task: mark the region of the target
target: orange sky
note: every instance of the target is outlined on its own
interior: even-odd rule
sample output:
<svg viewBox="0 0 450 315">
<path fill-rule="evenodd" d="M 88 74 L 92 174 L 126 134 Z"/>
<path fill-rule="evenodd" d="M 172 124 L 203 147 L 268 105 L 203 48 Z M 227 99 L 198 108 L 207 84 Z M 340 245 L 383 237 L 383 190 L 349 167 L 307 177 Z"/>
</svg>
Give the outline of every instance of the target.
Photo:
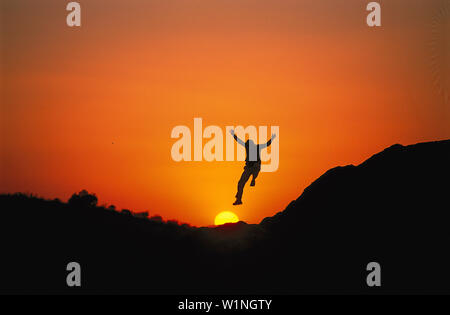
<svg viewBox="0 0 450 315">
<path fill-rule="evenodd" d="M 372 29 L 365 24 L 367 0 L 336 1 L 251 0 L 79 1 L 82 8 L 82 28 L 66 27 L 65 5 L 70 1 L 54 0 L 27 1 L 16 0 L 1 2 L 1 24 L 0 192 L 31 192 L 47 198 L 68 199 L 73 192 L 86 189 L 97 194 L 101 203 L 110 204 L 198 225 L 213 225 L 215 215 L 222 211 L 234 211 L 241 219 L 253 224 L 281 210 L 316 178 L 328 169 L 337 165 L 358 164 L 374 153 L 394 143 L 410 144 L 422 141 L 450 138 L 450 67 L 450 0 L 382 1 L 382 28 Z M 257 125 L 280 126 L 280 165 L 277 172 L 260 174 L 256 187 L 246 187 L 242 207 L 231 206 L 244 162 L 201 162 L 177 163 L 171 160 L 170 150 L 174 140 L 170 138 L 171 129 L 180 124 L 193 128 L 194 117 L 203 117 L 203 125 Z"/>
</svg>

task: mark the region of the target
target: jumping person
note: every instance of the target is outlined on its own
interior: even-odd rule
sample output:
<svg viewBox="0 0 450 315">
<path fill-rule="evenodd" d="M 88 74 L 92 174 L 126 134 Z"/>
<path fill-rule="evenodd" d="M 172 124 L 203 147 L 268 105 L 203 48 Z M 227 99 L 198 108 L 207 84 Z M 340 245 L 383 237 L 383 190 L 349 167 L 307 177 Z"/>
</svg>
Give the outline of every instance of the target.
<svg viewBox="0 0 450 315">
<path fill-rule="evenodd" d="M 242 196 L 244 187 L 251 175 L 252 179 L 250 186 L 255 186 L 255 181 L 260 171 L 261 167 L 261 163 L 260 154 L 261 150 L 271 145 L 272 141 L 275 139 L 276 135 L 273 133 L 271 138 L 267 143 L 263 144 L 256 144 L 251 140 L 243 141 L 236 136 L 234 130 L 231 130 L 230 133 L 238 143 L 245 147 L 246 151 L 246 161 L 245 165 L 244 170 L 238 183 L 238 187 L 236 196 L 236 200 L 233 205 L 242 205 Z"/>
</svg>

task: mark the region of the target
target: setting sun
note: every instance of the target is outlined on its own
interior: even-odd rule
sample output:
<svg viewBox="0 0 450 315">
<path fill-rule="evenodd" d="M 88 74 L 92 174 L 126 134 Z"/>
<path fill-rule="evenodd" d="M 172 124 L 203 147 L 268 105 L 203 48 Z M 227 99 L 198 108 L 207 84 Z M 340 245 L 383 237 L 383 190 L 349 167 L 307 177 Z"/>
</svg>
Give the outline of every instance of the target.
<svg viewBox="0 0 450 315">
<path fill-rule="evenodd" d="M 215 225 L 222 225 L 228 223 L 235 223 L 239 221 L 239 219 L 237 215 L 232 212 L 228 211 L 225 211 L 218 214 L 215 219 Z"/>
</svg>

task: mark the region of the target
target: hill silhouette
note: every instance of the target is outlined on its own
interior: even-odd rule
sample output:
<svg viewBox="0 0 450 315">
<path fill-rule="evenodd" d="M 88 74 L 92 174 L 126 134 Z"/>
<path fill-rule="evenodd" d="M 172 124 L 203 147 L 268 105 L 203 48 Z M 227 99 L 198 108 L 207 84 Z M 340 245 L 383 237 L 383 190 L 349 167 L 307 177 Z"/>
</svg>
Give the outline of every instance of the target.
<svg viewBox="0 0 450 315">
<path fill-rule="evenodd" d="M 131 211 L 119 212 L 112 208 L 99 207 L 95 196 L 79 193 L 69 204 L 56 200 L 47 200 L 21 194 L 0 195 L 2 248 L 0 293 L 140 293 L 205 294 L 218 293 L 229 294 L 366 293 L 448 293 L 450 289 L 450 232 L 449 183 L 450 139 L 407 146 L 393 145 L 357 166 L 336 167 L 328 171 L 306 188 L 299 198 L 289 204 L 285 210 L 256 224 L 236 223 L 218 227 L 195 227 L 162 221 L 160 217 L 148 220 L 147 215 L 133 215 Z M 82 269 L 82 288 L 70 288 L 66 286 L 66 264 L 72 261 L 80 262 Z M 366 265 L 372 261 L 378 262 L 382 269 L 382 287 L 370 288 L 366 286 Z"/>
</svg>

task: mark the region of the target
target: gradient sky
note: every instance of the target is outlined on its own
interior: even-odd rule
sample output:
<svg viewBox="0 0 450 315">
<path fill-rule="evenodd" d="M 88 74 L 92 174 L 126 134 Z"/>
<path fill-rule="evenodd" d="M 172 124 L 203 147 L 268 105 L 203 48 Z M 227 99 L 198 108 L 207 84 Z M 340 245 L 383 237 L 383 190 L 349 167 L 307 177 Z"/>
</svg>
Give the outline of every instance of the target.
<svg viewBox="0 0 450 315">
<path fill-rule="evenodd" d="M 100 204 L 110 204 L 197 225 L 213 225 L 215 215 L 222 211 L 234 211 L 241 219 L 253 224 L 281 210 L 315 179 L 331 167 L 358 163 L 393 143 L 410 144 L 417 142 L 450 138 L 450 0 L 382 0 L 382 27 L 374 29 L 366 25 L 366 0 L 327 1 L 259 0 L 139 0 L 117 1 L 108 0 L 82 1 L 82 28 L 70 28 L 65 25 L 67 0 L 2 0 L 1 5 L 0 71 L 1 75 L 0 142 L 0 193 L 29 192 L 48 198 L 68 199 L 72 193 L 85 189 L 98 195 Z M 242 207 L 231 206 L 244 162 L 205 162 L 177 163 L 171 160 L 170 150 L 174 140 L 170 138 L 171 129 L 179 124 L 193 127 L 193 117 L 202 117 L 204 125 L 275 125 L 280 126 L 280 167 L 276 173 L 261 173 L 255 188 L 246 186 Z"/>
</svg>

